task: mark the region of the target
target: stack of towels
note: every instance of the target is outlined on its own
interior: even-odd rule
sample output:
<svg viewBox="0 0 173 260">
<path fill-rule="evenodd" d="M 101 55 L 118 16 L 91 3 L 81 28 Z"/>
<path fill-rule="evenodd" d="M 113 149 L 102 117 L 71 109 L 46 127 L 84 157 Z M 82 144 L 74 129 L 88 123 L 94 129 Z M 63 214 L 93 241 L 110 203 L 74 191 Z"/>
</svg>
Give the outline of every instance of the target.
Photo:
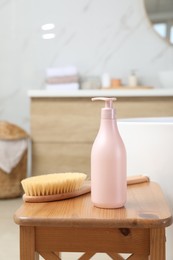
<svg viewBox="0 0 173 260">
<path fill-rule="evenodd" d="M 66 67 L 50 68 L 49 67 L 46 71 L 46 89 L 49 90 L 75 90 L 79 89 L 79 78 L 77 68 L 74 66 L 70 66 Z"/>
</svg>

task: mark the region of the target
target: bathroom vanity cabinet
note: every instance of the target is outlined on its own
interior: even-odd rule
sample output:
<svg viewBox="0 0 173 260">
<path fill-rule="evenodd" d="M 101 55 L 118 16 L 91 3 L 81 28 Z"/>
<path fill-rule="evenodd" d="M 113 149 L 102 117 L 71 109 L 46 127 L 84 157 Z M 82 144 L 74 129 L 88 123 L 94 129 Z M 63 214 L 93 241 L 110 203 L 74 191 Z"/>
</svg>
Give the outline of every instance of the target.
<svg viewBox="0 0 173 260">
<path fill-rule="evenodd" d="M 117 119 L 137 117 L 166 117 L 173 116 L 173 90 L 167 91 L 169 90 L 160 90 L 81 90 L 70 93 L 66 92 L 51 92 L 43 90 L 42 91 L 36 90 L 29 91 L 30 101 L 31 121 L 32 153 L 32 175 L 46 174 L 52 172 L 60 172 L 75 171 L 84 172 L 90 175 L 90 155 L 92 144 L 99 128 L 100 116 L 100 109 L 104 106 L 103 102 L 92 102 L 90 97 L 101 96 L 117 96 L 117 102 L 115 103 L 117 114 Z"/>
</svg>

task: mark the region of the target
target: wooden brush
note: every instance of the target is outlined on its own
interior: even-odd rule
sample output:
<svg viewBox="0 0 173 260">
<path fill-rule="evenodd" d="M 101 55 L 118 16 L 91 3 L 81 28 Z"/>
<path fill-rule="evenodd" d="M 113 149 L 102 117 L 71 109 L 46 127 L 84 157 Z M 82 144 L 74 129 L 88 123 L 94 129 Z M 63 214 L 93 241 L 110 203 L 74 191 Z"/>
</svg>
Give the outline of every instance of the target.
<svg viewBox="0 0 173 260">
<path fill-rule="evenodd" d="M 84 182 L 86 179 L 87 175 L 83 173 L 55 173 L 51 174 L 43 175 L 27 178 L 21 181 L 21 183 L 25 193 L 23 196 L 24 201 L 31 202 L 42 202 L 60 200 L 64 199 L 78 196 L 88 192 L 90 192 L 90 186 L 86 182 L 84 186 Z"/>
<path fill-rule="evenodd" d="M 87 175 L 83 173 L 53 173 L 55 174 L 50 174 L 31 177 L 25 179 L 21 181 L 25 193 L 23 196 L 24 202 L 44 202 L 60 200 L 79 196 L 86 193 L 89 193 L 91 189 L 90 181 L 86 181 Z M 135 176 L 127 176 L 127 185 L 139 184 L 150 181 L 148 177 L 141 175 Z"/>
</svg>

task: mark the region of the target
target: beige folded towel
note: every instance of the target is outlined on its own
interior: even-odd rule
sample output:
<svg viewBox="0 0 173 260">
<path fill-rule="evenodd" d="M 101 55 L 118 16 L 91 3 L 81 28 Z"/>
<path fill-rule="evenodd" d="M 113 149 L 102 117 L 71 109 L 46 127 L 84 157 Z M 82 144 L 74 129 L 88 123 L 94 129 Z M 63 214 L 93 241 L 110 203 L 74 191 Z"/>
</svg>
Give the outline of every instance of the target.
<svg viewBox="0 0 173 260">
<path fill-rule="evenodd" d="M 78 75 L 73 75 L 71 76 L 64 76 L 50 77 L 46 79 L 46 83 L 51 84 L 67 83 L 75 83 L 79 82 L 79 78 Z"/>
</svg>

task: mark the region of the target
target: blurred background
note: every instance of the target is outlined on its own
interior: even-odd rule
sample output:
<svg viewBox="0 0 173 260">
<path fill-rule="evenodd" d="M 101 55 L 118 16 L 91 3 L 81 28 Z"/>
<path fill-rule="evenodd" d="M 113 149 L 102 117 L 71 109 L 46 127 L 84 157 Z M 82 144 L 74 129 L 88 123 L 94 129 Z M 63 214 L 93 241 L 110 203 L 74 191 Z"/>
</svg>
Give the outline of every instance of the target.
<svg viewBox="0 0 173 260">
<path fill-rule="evenodd" d="M 128 0 L 130 1 L 106 0 L 49 0 L 27 1 L 19 0 L 15 1 L 5 0 L 0 1 L 0 36 L 1 40 L 0 57 L 0 119 L 4 119 L 12 121 L 29 130 L 29 99 L 26 91 L 33 89 L 45 89 L 46 68 L 61 67 L 72 65 L 77 67 L 80 77 L 99 77 L 106 72 L 112 77 L 121 78 L 123 84 L 127 84 L 130 73 L 135 70 L 141 85 L 151 86 L 155 88 L 161 88 L 166 86 L 161 83 L 160 75 L 164 72 L 173 70 L 173 53 L 172 38 L 173 0 L 164 0 L 160 1 L 156 0 Z M 166 39 L 160 36 L 153 30 L 152 21 L 157 29 Z"/>
<path fill-rule="evenodd" d="M 19 150 L 21 140 L 26 139 L 23 148 L 25 157 L 18 156 L 18 164 L 14 164 L 7 173 L 0 167 L 1 198 L 0 203 L 0 237 L 1 245 L 0 260 L 19 259 L 19 244 L 18 227 L 14 223 L 12 216 L 22 202 L 21 193 L 20 178 L 26 177 L 27 173 L 35 175 L 55 171 L 82 170 L 90 174 L 90 152 L 92 144 L 99 126 L 101 104 L 91 105 L 90 97 L 98 95 L 118 96 L 117 106 L 118 118 L 138 118 L 119 125 L 128 153 L 128 174 L 145 174 L 161 185 L 171 207 L 173 202 L 172 184 L 173 124 L 173 0 L 44 0 L 0 0 L 0 122 L 7 121 L 20 127 L 27 132 L 21 132 L 20 128 L 9 133 L 12 126 L 0 124 L 0 158 L 3 158 L 5 149 L 4 141 L 11 141 L 15 148 L 13 155 Z M 172 227 L 167 230 L 167 260 L 173 260 L 172 247 L 173 231 Z M 15 172 L 18 181 L 17 186 L 19 190 L 18 195 L 13 196 L 11 187 L 15 188 L 14 184 L 9 181 Z M 64 255 L 64 259 L 76 259 L 76 255 Z M 104 255 L 100 255 L 94 259 L 109 259 Z M 30 152 L 27 154 L 26 144 Z M 4 133 L 11 134 L 4 137 Z M 8 184 L 8 191 L 4 184 Z M 10 196 L 15 198 L 6 200 Z"/>
</svg>

